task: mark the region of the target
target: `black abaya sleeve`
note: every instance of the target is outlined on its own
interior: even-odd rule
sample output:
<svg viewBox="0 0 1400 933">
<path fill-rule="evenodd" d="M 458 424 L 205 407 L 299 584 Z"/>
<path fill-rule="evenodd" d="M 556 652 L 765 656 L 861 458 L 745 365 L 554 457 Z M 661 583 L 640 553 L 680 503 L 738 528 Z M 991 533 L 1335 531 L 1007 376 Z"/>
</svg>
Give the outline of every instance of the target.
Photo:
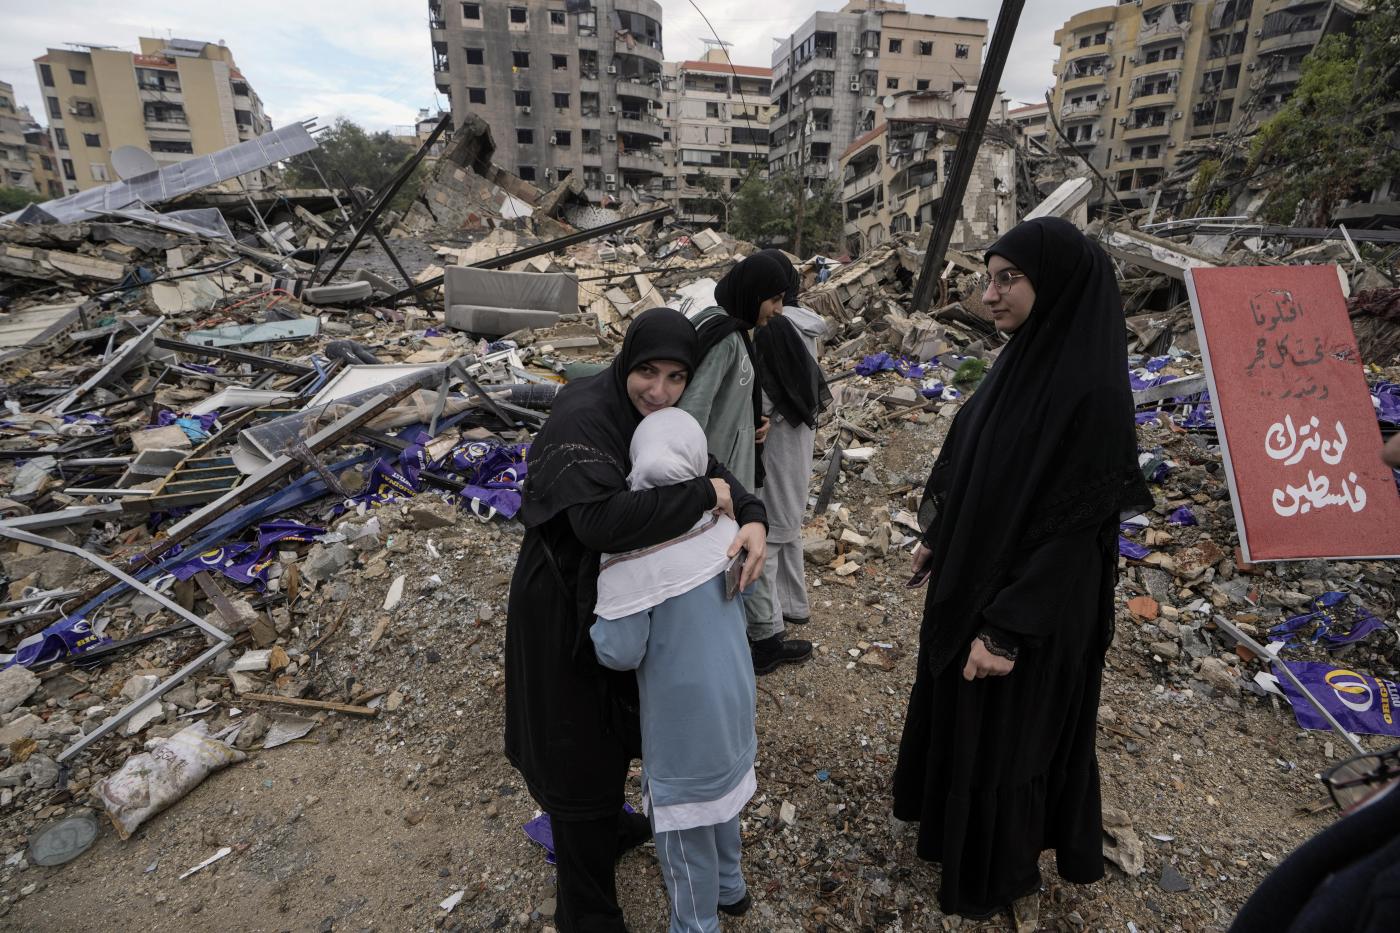
<svg viewBox="0 0 1400 933">
<path fill-rule="evenodd" d="M 585 548 L 598 553 L 616 553 L 659 544 L 683 534 L 693 526 L 703 513 L 715 506 L 714 488 L 707 478 L 698 478 L 677 485 L 636 491 L 623 490 L 601 501 L 570 506 L 566 511 L 572 531 Z"/>
<path fill-rule="evenodd" d="M 736 520 L 740 526 L 750 523 L 756 522 L 768 527 L 766 508 L 758 497 L 744 487 L 720 461 L 710 454 L 707 478 L 723 479 L 729 486 L 734 507 Z"/>
<path fill-rule="evenodd" d="M 1051 634 L 1048 629 L 1059 617 L 1062 604 L 1076 570 L 1097 557 L 1096 541 L 1098 530 L 1092 528 L 1048 539 L 1025 554 L 1012 578 L 983 612 L 983 623 L 995 633 L 1009 633 L 1011 637 L 1003 641 L 1035 640 Z"/>
</svg>

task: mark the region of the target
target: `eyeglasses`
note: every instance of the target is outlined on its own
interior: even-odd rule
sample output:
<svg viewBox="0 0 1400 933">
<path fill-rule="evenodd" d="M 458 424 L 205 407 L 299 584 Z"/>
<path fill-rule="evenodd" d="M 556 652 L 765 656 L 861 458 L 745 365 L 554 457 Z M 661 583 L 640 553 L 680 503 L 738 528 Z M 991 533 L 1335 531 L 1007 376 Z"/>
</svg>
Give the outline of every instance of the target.
<svg viewBox="0 0 1400 933">
<path fill-rule="evenodd" d="M 1358 755 L 1344 761 L 1325 772 L 1322 776 L 1332 798 L 1340 810 L 1345 812 L 1361 803 L 1389 781 L 1400 777 L 1400 745 L 1379 752 Z"/>
<path fill-rule="evenodd" d="M 1003 270 L 991 276 L 991 285 L 1000 294 L 1004 294 L 1009 288 L 1013 286 L 1018 279 L 1025 278 L 1025 273 Z"/>
</svg>

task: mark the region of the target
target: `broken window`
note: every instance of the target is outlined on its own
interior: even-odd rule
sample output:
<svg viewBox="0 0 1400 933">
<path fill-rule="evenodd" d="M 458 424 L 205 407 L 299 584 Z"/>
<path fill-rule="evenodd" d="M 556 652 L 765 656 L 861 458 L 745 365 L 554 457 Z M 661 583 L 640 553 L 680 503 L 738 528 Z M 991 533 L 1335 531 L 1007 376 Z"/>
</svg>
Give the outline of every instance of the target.
<svg viewBox="0 0 1400 933">
<path fill-rule="evenodd" d="M 83 118 L 95 118 L 95 109 L 93 104 L 89 101 L 78 100 L 74 102 L 72 106 L 73 114 L 78 117 Z"/>
<path fill-rule="evenodd" d="M 186 114 L 183 105 L 157 101 L 144 103 L 144 118 L 146 123 L 169 123 L 184 124 L 188 123 Z"/>
<path fill-rule="evenodd" d="M 90 148 L 101 148 L 100 134 L 94 133 L 83 133 L 84 145 Z"/>
<path fill-rule="evenodd" d="M 54 87 L 54 80 L 51 67 L 50 65 L 40 63 L 39 68 L 42 83 L 46 87 Z"/>
<path fill-rule="evenodd" d="M 234 112 L 236 124 L 241 127 L 249 127 L 253 126 L 253 117 L 251 112 L 247 110 L 236 110 Z"/>
<path fill-rule="evenodd" d="M 916 79 L 916 91 L 925 91 L 930 89 L 930 79 Z"/>
<path fill-rule="evenodd" d="M 567 70 L 568 64 L 568 59 L 567 55 L 555 54 L 551 56 L 553 70 Z"/>
<path fill-rule="evenodd" d="M 524 7 L 509 7 L 509 22 L 515 24 L 528 24 L 528 9 Z"/>
<path fill-rule="evenodd" d="M 897 54 L 902 52 L 902 39 L 896 38 L 889 39 L 888 52 Z"/>
<path fill-rule="evenodd" d="M 891 90 L 898 90 L 899 86 L 899 78 L 895 77 L 887 77 L 886 82 L 886 89 Z"/>
<path fill-rule="evenodd" d="M 551 137 L 551 144 L 562 147 L 567 147 L 571 146 L 571 131 L 567 130 L 557 130 Z M 561 175 L 561 179 L 567 176 Z"/>
<path fill-rule="evenodd" d="M 922 41 L 922 40 L 918 42 L 918 54 L 921 56 L 931 56 L 933 53 L 933 41 Z"/>
<path fill-rule="evenodd" d="M 534 141 L 532 129 L 524 128 L 518 128 L 516 131 L 517 139 L 517 143 L 523 145 L 531 145 Z"/>
<path fill-rule="evenodd" d="M 160 140 L 151 140 L 150 145 L 151 152 L 158 153 L 193 154 L 192 142 L 187 141 Z"/>
<path fill-rule="evenodd" d="M 462 15 L 463 22 L 471 21 L 480 22 L 481 18 L 481 11 L 479 3 L 461 3 Z"/>
<path fill-rule="evenodd" d="M 559 109 L 568 109 L 570 105 L 570 93 L 554 92 L 553 97 L 554 106 Z"/>
<path fill-rule="evenodd" d="M 957 44 L 955 47 L 955 57 L 959 59 L 965 59 L 969 58 L 970 52 L 970 46 L 963 44 Z"/>
<path fill-rule="evenodd" d="M 468 102 L 474 104 L 486 104 L 486 93 L 485 88 L 481 87 L 467 87 L 468 97 Z"/>
<path fill-rule="evenodd" d="M 99 182 L 106 182 L 110 180 L 109 177 L 107 167 L 104 163 L 89 163 L 89 170 L 92 180 Z"/>
<path fill-rule="evenodd" d="M 553 26 L 566 26 L 566 13 L 562 10 L 550 10 L 550 24 Z"/>
<path fill-rule="evenodd" d="M 529 69 L 529 51 L 515 50 L 512 53 L 512 63 L 514 68 L 519 69 Z"/>
<path fill-rule="evenodd" d="M 86 85 L 86 72 L 78 69 L 69 69 L 69 75 L 71 83 L 75 85 Z"/>
<path fill-rule="evenodd" d="M 527 181 L 534 181 L 536 178 L 536 170 L 534 166 L 523 165 L 518 168 L 518 174 L 521 179 Z"/>
</svg>

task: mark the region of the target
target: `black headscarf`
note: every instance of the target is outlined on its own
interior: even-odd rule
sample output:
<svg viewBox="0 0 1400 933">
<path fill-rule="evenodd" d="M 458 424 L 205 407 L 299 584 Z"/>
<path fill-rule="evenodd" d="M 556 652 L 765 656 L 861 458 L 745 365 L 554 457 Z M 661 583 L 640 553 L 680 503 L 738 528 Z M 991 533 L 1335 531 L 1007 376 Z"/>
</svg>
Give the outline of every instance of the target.
<svg viewBox="0 0 1400 933">
<path fill-rule="evenodd" d="M 636 316 L 626 334 L 621 350 L 607 370 L 570 383 L 558 394 L 550 416 L 531 445 L 520 517 L 526 528 L 541 525 L 570 506 L 600 501 L 627 487 L 631 438 L 642 417 L 626 394 L 627 375 L 641 363 L 657 360 L 671 360 L 684 364 L 692 375 L 700 360 L 698 337 L 693 326 L 678 310 L 656 307 Z"/>
<path fill-rule="evenodd" d="M 789 424 L 803 423 L 812 428 L 816 428 L 817 416 L 832 400 L 825 380 L 798 327 L 789 319 L 778 316 L 756 332 L 754 343 L 762 389 Z M 784 299 L 785 305 L 795 306 L 800 287 L 800 277 L 785 254 L 773 250 L 789 274 L 789 287 Z"/>
<path fill-rule="evenodd" d="M 1068 222 L 1054 217 L 1020 223 L 989 248 L 986 256 L 1000 255 L 1026 275 L 1036 292 L 1033 310 L 998 358 L 987 379 L 958 413 L 928 481 L 921 517 L 934 568 L 921 636 L 930 668 L 936 674 L 967 646 L 979 626 L 978 616 L 1007 582 L 1007 574 L 1019 556 L 1051 537 L 1104 525 L 1111 517 L 1135 514 L 1152 507 L 1152 499 L 1138 465 L 1134 414 L 1127 372 L 1126 336 L 1121 299 L 1111 263 L 1102 250 Z"/>
</svg>

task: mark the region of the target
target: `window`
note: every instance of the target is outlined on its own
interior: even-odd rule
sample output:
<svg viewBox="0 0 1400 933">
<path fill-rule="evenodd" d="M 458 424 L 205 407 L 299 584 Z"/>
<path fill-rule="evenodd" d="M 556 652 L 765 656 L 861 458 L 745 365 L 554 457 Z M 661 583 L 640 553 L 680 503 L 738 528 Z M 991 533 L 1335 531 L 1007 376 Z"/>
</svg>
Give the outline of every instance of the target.
<svg viewBox="0 0 1400 933">
<path fill-rule="evenodd" d="M 75 101 L 73 105 L 74 115 L 81 118 L 91 118 L 95 117 L 95 109 L 91 101 Z"/>
<path fill-rule="evenodd" d="M 61 162 L 64 178 L 70 181 L 76 181 L 76 171 L 73 161 L 69 159 L 62 159 Z"/>
<path fill-rule="evenodd" d="M 69 75 L 71 83 L 75 85 L 86 85 L 86 71 L 75 69 L 69 69 Z"/>
<path fill-rule="evenodd" d="M 516 50 L 512 52 L 512 63 L 514 68 L 519 69 L 529 69 L 529 51 Z"/>
<path fill-rule="evenodd" d="M 890 38 L 888 45 L 888 51 L 891 53 L 902 53 L 902 39 L 894 38 Z"/>
<path fill-rule="evenodd" d="M 963 44 L 955 44 L 955 57 L 959 59 L 968 59 L 970 54 L 970 46 Z"/>
<path fill-rule="evenodd" d="M 536 178 L 536 171 L 533 166 L 523 165 L 518 168 L 518 175 L 522 180 L 529 181 L 534 181 Z"/>
<path fill-rule="evenodd" d="M 1129 156 L 1130 160 L 1137 160 L 1143 158 L 1144 146 L 1135 146 L 1131 148 Z"/>
<path fill-rule="evenodd" d="M 90 175 L 94 181 L 103 182 L 109 181 L 107 166 L 102 163 L 91 163 L 89 166 Z"/>
<path fill-rule="evenodd" d="M 40 64 L 39 69 L 42 82 L 45 87 L 55 87 L 51 66 L 47 64 Z"/>
<path fill-rule="evenodd" d="M 246 110 L 236 110 L 234 112 L 236 125 L 240 127 L 253 127 L 253 122 L 252 112 Z"/>
<path fill-rule="evenodd" d="M 517 107 L 528 107 L 531 103 L 531 92 L 527 90 L 516 90 L 514 93 L 514 102 Z"/>
<path fill-rule="evenodd" d="M 467 87 L 468 95 L 468 102 L 475 104 L 486 104 L 486 95 L 485 88 L 479 87 Z"/>
<path fill-rule="evenodd" d="M 562 10 L 550 10 L 550 24 L 554 26 L 562 26 L 566 25 L 566 13 Z"/>
<path fill-rule="evenodd" d="M 158 153 L 193 154 L 192 143 L 188 141 L 160 140 L 152 140 L 150 143 L 151 152 Z"/>
<path fill-rule="evenodd" d="M 717 119 L 720 117 L 719 106 L 717 102 L 706 102 L 706 117 L 712 119 Z"/>
<path fill-rule="evenodd" d="M 918 54 L 921 56 L 931 56 L 933 53 L 933 41 L 918 41 Z"/>
<path fill-rule="evenodd" d="M 528 21 L 528 10 L 524 7 L 509 7 L 509 22 L 516 24 L 526 24 Z"/>
<path fill-rule="evenodd" d="M 1132 189 L 1132 172 L 1123 172 L 1118 177 L 1117 191 L 1128 191 Z"/>
<path fill-rule="evenodd" d="M 68 150 L 69 146 L 65 128 L 54 128 L 54 136 L 56 148 Z"/>
<path fill-rule="evenodd" d="M 42 168 L 49 171 L 53 170 L 53 161 L 48 155 L 41 155 L 40 160 Z"/>
<path fill-rule="evenodd" d="M 930 79 L 918 79 L 916 82 L 916 91 L 925 91 L 930 89 Z"/>
<path fill-rule="evenodd" d="M 1156 158 L 1160 157 L 1161 148 L 1161 144 L 1152 144 L 1146 147 L 1146 154 L 1147 158 Z"/>
<path fill-rule="evenodd" d="M 463 21 L 471 21 L 480 22 L 481 18 L 481 11 L 479 3 L 461 3 Z"/>
<path fill-rule="evenodd" d="M 232 91 L 235 96 L 248 96 L 249 92 L 248 84 L 240 81 L 231 81 L 230 84 Z"/>
<path fill-rule="evenodd" d="M 566 93 L 556 92 L 553 95 L 554 106 L 559 109 L 568 109 L 570 105 L 570 94 Z"/>
<path fill-rule="evenodd" d="M 100 134 L 94 133 L 84 133 L 83 135 L 85 147 L 94 148 L 101 148 Z"/>
<path fill-rule="evenodd" d="M 46 98 L 51 118 L 58 119 L 62 119 L 63 115 L 61 105 L 57 97 L 50 96 Z"/>
<path fill-rule="evenodd" d="M 568 59 L 566 55 L 555 54 L 551 56 L 552 60 L 552 68 L 555 70 L 567 70 L 568 66 Z"/>
<path fill-rule="evenodd" d="M 551 140 L 552 144 L 562 147 L 567 147 L 571 146 L 571 131 L 565 130 L 558 130 L 552 135 Z M 566 176 L 561 175 L 561 179 Z"/>
<path fill-rule="evenodd" d="M 891 90 L 898 90 L 899 86 L 899 78 L 895 77 L 888 77 L 886 80 L 886 89 Z"/>
<path fill-rule="evenodd" d="M 471 65 L 484 65 L 484 48 L 473 48 L 469 47 L 465 48 L 466 64 Z"/>
<path fill-rule="evenodd" d="M 516 131 L 517 139 L 517 143 L 523 145 L 530 145 L 534 144 L 533 129 L 519 128 Z"/>
<path fill-rule="evenodd" d="M 146 102 L 144 106 L 144 120 L 149 123 L 171 123 L 184 124 L 188 122 L 182 105 L 163 102 Z"/>
</svg>

